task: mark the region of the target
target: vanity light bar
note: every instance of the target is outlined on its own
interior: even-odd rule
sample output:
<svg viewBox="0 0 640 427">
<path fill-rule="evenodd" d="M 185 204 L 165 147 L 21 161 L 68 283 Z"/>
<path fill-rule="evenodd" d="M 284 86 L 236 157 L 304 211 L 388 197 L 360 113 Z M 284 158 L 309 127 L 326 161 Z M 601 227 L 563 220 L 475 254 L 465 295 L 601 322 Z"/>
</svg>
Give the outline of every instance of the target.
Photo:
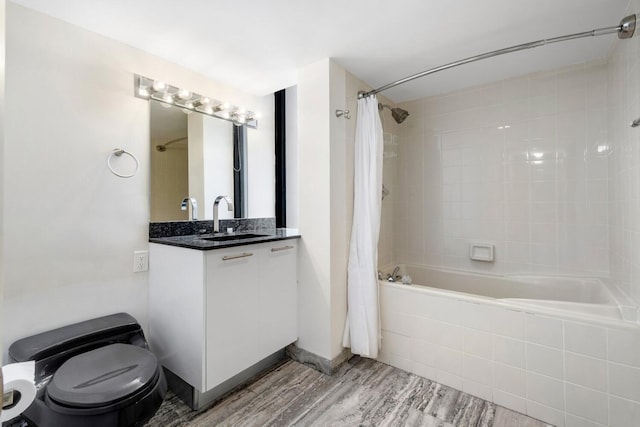
<svg viewBox="0 0 640 427">
<path fill-rule="evenodd" d="M 152 79 L 137 74 L 134 76 L 135 96 L 142 99 L 148 100 L 152 99 L 162 103 L 180 108 L 187 114 L 194 111 L 232 122 L 236 125 L 240 126 L 245 125 L 251 128 L 257 128 L 259 114 L 218 100 L 167 84 L 161 81 Z"/>
</svg>

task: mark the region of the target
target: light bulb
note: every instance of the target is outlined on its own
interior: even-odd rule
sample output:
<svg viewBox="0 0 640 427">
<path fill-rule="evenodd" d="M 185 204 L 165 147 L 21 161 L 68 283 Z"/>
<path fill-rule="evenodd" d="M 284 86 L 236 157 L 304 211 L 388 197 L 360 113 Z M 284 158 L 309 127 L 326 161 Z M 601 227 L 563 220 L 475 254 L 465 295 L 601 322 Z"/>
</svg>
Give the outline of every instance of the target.
<svg viewBox="0 0 640 427">
<path fill-rule="evenodd" d="M 244 124 L 246 121 L 246 117 L 243 115 L 238 115 L 236 119 L 237 122 L 241 124 Z"/>
<path fill-rule="evenodd" d="M 205 96 L 202 96 L 199 101 L 200 105 L 207 105 L 211 103 L 211 99 Z"/>
<path fill-rule="evenodd" d="M 191 96 L 192 95 L 190 91 L 183 89 L 179 89 L 177 93 L 177 97 L 180 99 L 185 100 L 189 99 Z"/>
<path fill-rule="evenodd" d="M 230 116 L 229 112 L 225 111 L 221 113 L 220 116 L 226 119 L 230 118 Z"/>
<path fill-rule="evenodd" d="M 162 97 L 162 100 L 167 103 L 173 103 L 173 97 L 169 94 L 167 94 Z"/>
<path fill-rule="evenodd" d="M 207 114 L 213 114 L 213 112 L 214 112 L 212 107 L 211 106 L 207 106 L 203 108 L 203 111 Z"/>
<path fill-rule="evenodd" d="M 222 107 L 224 110 L 228 110 L 230 108 L 230 104 L 228 103 L 224 103 L 223 102 Z"/>
<path fill-rule="evenodd" d="M 140 86 L 138 89 L 138 94 L 143 97 L 149 97 L 150 95 L 150 93 L 148 87 L 146 87 Z"/>
<path fill-rule="evenodd" d="M 195 107 L 194 103 L 191 101 L 184 103 L 184 107 L 188 109 L 194 109 Z"/>
<path fill-rule="evenodd" d="M 237 113 L 240 115 L 245 115 L 247 111 L 245 110 L 247 109 L 241 108 L 237 110 Z"/>
<path fill-rule="evenodd" d="M 157 80 L 155 80 L 152 85 L 153 90 L 157 92 L 160 92 L 166 90 L 167 86 L 164 82 Z"/>
</svg>

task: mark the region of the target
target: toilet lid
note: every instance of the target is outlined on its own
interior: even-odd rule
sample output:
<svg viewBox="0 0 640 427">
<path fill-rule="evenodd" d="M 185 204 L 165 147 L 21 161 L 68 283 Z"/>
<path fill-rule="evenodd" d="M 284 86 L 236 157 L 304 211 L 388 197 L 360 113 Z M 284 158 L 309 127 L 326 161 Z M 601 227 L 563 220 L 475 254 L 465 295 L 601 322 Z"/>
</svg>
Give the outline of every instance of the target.
<svg viewBox="0 0 640 427">
<path fill-rule="evenodd" d="M 55 372 L 51 381 L 47 387 L 47 393 L 50 398 L 62 404 L 77 407 L 92 407 L 108 405 L 126 397 L 144 387 L 158 376 L 159 363 L 152 353 L 142 348 L 133 345 L 117 343 L 106 346 L 80 354 L 69 359 Z"/>
</svg>

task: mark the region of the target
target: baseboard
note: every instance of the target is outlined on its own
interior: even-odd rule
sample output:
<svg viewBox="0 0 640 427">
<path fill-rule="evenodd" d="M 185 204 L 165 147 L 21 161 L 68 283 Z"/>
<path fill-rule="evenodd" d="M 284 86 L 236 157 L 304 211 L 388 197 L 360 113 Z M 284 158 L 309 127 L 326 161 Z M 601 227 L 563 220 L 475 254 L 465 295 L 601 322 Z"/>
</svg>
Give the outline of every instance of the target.
<svg viewBox="0 0 640 427">
<path fill-rule="evenodd" d="M 308 366 L 327 375 L 334 375 L 344 363 L 350 359 L 353 355 L 349 349 L 345 348 L 343 350 L 338 356 L 330 360 L 315 354 L 299 347 L 294 343 L 285 348 L 286 353 L 291 359 Z"/>
<path fill-rule="evenodd" d="M 169 387 L 179 398 L 193 410 L 199 410 L 208 406 L 222 399 L 231 393 L 243 387 L 254 378 L 273 368 L 286 358 L 285 350 L 283 349 L 276 352 L 203 394 L 169 370 L 165 368 L 165 372 Z"/>
</svg>

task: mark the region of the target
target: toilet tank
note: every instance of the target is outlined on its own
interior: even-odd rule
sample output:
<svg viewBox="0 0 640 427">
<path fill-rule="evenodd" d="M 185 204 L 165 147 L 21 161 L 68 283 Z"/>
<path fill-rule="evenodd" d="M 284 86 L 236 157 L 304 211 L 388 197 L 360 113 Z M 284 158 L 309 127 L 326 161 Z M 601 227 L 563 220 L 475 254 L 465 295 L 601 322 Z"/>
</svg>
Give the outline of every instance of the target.
<svg viewBox="0 0 640 427">
<path fill-rule="evenodd" d="M 133 317 L 126 313 L 119 313 L 81 322 L 48 331 L 18 340 L 9 346 L 8 353 L 12 362 L 21 362 L 33 360 L 36 362 L 36 384 L 41 379 L 49 376 L 63 363 L 68 359 L 78 354 L 113 343 L 126 343 L 136 345 L 146 349 L 148 346 L 141 327 Z"/>
</svg>

